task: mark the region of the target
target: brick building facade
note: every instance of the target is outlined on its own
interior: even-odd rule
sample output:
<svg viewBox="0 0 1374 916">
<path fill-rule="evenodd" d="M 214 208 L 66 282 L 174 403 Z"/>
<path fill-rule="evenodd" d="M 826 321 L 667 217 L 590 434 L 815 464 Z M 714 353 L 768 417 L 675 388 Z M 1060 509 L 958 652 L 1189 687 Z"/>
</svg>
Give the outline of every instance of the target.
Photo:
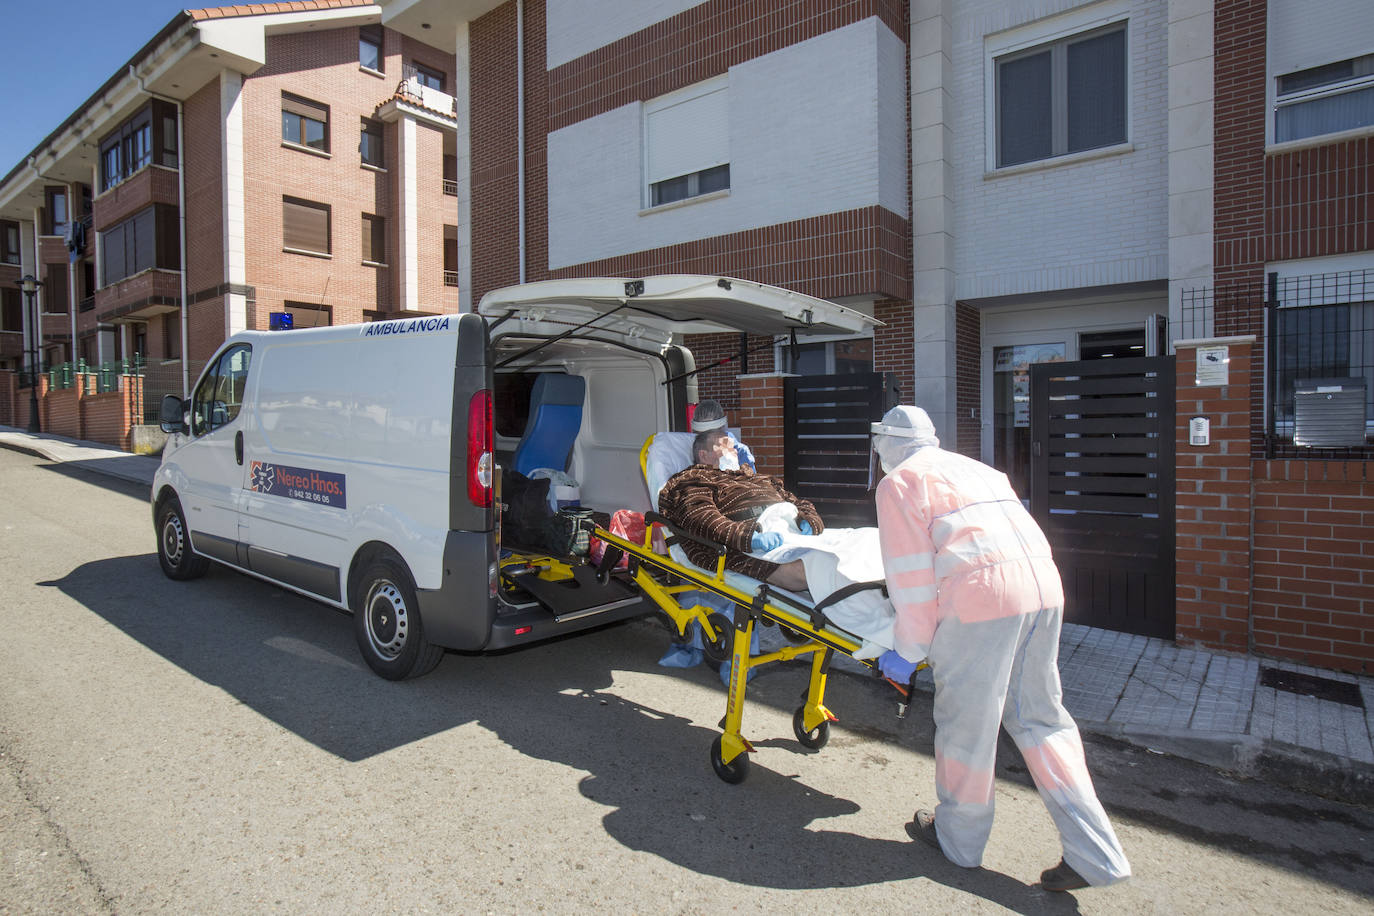
<svg viewBox="0 0 1374 916">
<path fill-rule="evenodd" d="M 175 19 L 35 151 L 37 169 L 17 166 L 0 185 L 0 289 L 28 271 L 46 280 L 41 331 L 45 360 L 119 358 L 136 349 L 171 366 L 198 366 L 227 335 L 287 309 L 306 324 L 472 309 L 486 292 L 512 283 L 579 276 L 696 273 L 738 276 L 840 301 L 883 322 L 862 340 L 799 337 L 804 358 L 767 338 L 693 337 L 701 396 L 718 396 L 772 457 L 781 450 L 773 408 L 781 373 L 858 367 L 896 374 L 904 397 L 930 410 L 945 445 L 994 464 L 1027 487 L 1033 441 L 1027 387 L 1031 363 L 1174 354 L 1176 581 L 1170 628 L 1182 640 L 1368 672 L 1374 664 L 1374 484 L 1369 440 L 1332 451 L 1295 441 L 1294 373 L 1365 379 L 1367 435 L 1374 413 L 1374 282 L 1374 128 L 1329 99 L 1364 97 L 1374 73 L 1374 14 L 1365 0 L 1330 0 L 1314 12 L 1298 0 L 971 0 L 935 5 L 893 0 L 665 0 L 652 4 L 597 0 L 309 0 L 193 11 Z M 148 160 L 107 188 L 100 163 L 82 157 L 146 114 L 152 122 Z M 153 246 L 127 275 L 107 280 L 105 238 L 147 212 Z M 1303 314 L 1334 320 L 1340 356 L 1302 364 Z M 53 190 L 64 190 L 67 213 L 92 220 L 75 260 L 52 223 Z M 0 334 L 0 367 L 23 363 L 13 315 L 25 321 L 10 293 Z M 1197 353 L 1228 351 L 1225 382 L 1198 384 Z M 325 225 L 326 241 L 287 245 L 292 228 Z M 284 136 L 300 117 L 324 124 L 324 137 Z M 1191 444 L 1187 419 L 1210 418 L 1210 444 Z M 184 212 L 185 245 L 162 245 L 163 236 Z M 180 106 L 180 146 L 163 142 Z M 1086 104 L 1065 75 L 1096 89 Z"/>
</svg>

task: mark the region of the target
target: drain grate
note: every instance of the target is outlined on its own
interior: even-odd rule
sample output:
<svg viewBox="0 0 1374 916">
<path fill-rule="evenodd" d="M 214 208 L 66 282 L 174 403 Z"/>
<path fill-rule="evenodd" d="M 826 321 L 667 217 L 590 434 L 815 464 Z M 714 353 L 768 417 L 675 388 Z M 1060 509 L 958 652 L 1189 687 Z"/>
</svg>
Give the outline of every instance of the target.
<svg viewBox="0 0 1374 916">
<path fill-rule="evenodd" d="M 1357 684 L 1328 678 L 1266 667 L 1261 667 L 1260 685 L 1296 694 L 1312 696 L 1322 700 L 1327 700 L 1358 708 L 1364 708 L 1363 697 Z"/>
</svg>

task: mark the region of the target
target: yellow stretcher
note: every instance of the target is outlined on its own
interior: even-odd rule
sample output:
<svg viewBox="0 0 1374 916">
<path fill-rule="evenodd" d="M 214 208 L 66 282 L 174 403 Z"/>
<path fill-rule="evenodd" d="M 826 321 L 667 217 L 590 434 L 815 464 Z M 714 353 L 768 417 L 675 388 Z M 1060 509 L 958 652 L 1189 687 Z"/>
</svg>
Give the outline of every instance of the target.
<svg viewBox="0 0 1374 916">
<path fill-rule="evenodd" d="M 827 744 L 833 714 L 823 705 L 827 676 L 835 651 L 853 655 L 863 640 L 828 623 L 823 609 L 862 588 L 882 588 L 882 582 L 860 584 L 830 595 L 823 603 L 811 604 L 807 599 L 725 569 L 725 548 L 685 533 L 652 510 L 645 514 L 646 528 L 642 544 L 615 535 L 600 527 L 593 527 L 593 536 L 606 543 L 606 551 L 597 567 L 597 577 L 604 582 L 624 554 L 629 578 L 672 622 L 680 637 L 687 637 L 691 623 L 699 625 L 706 654 L 715 661 L 731 661 L 727 704 L 722 733 L 711 746 L 711 762 L 719 778 L 731 784 L 746 779 L 752 745 L 742 734 L 741 728 L 749 671 L 763 665 L 811 655 L 810 683 L 805 699 L 793 714 L 794 735 L 803 746 L 818 750 Z M 682 538 L 709 544 L 718 552 L 715 571 L 707 571 L 687 561 L 680 548 L 665 556 L 654 549 L 654 523 L 664 526 L 670 534 L 668 545 Z M 789 644 L 754 657 L 750 653 L 756 626 L 778 625 Z M 683 606 L 677 597 L 691 592 L 707 592 L 728 600 L 734 608 L 731 616 L 700 603 Z M 656 491 L 646 463 L 653 436 L 642 447 L 639 460 L 652 494 Z M 876 668 L 874 661 L 862 661 L 866 665 Z"/>
</svg>

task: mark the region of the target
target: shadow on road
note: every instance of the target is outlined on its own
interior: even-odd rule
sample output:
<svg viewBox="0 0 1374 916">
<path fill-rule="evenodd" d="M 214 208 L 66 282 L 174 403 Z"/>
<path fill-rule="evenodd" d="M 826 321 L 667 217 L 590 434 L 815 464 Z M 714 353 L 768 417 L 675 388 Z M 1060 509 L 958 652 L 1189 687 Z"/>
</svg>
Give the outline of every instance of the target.
<svg viewBox="0 0 1374 916">
<path fill-rule="evenodd" d="M 667 641 L 645 625 L 630 622 L 561 641 L 490 655 L 450 653 L 433 675 L 399 684 L 375 677 L 360 660 L 347 615 L 259 581 L 215 566 L 205 578 L 188 584 L 166 580 L 152 553 L 90 562 L 43 586 L 57 588 L 163 658 L 321 749 L 349 761 L 360 761 L 470 722 L 479 723 L 521 753 L 584 771 L 582 794 L 610 809 L 603 819 L 607 831 L 621 843 L 701 873 L 760 887 L 796 889 L 861 885 L 923 876 L 1020 912 L 1074 912 L 1073 896 L 1049 894 L 994 871 L 958 869 L 922 845 L 807 828 L 814 822 L 857 811 L 855 802 L 821 792 L 798 778 L 755 765 L 744 787 L 725 786 L 710 769 L 708 751 L 717 730 L 628 700 L 614 691 L 614 672 L 645 672 L 720 688 L 711 669 L 659 669 L 654 662 Z M 1263 784 L 1247 783 L 1198 765 L 1091 738 L 1088 754 L 1103 803 L 1112 814 L 1207 845 L 1261 860 L 1364 893 L 1373 891 L 1365 839 L 1374 828 L 1374 813 Z M 900 727 L 879 710 L 872 683 L 842 672 L 831 675 L 831 706 L 846 710 L 846 732 L 930 753 L 930 696 L 917 695 L 909 719 Z M 789 712 L 806 680 L 802 665 L 765 668 L 750 689 L 750 701 Z M 999 752 L 998 777 L 1030 784 L 1014 749 Z M 758 735 L 756 744 L 795 747 L 803 772 L 805 755 L 789 733 L 781 737 Z M 717 708 L 698 717 L 714 725 Z M 1047 849 L 1047 868 L 1058 854 Z"/>
<path fill-rule="evenodd" d="M 635 703 L 612 692 L 612 669 L 654 671 L 710 684 L 715 674 L 704 668 L 682 673 L 654 667 L 661 645 L 645 626 L 617 626 L 566 641 L 488 656 L 451 653 L 433 675 L 400 684 L 378 679 L 360 662 L 346 615 L 261 582 L 216 568 L 196 583 L 173 583 L 162 576 L 154 554 L 107 559 L 82 565 L 61 579 L 39 584 L 59 589 L 158 655 L 318 747 L 349 761 L 359 761 L 469 722 L 479 722 L 521 753 L 586 771 L 580 789 L 587 798 L 611 809 L 603 820 L 608 833 L 622 843 L 702 874 L 760 887 L 793 889 L 856 886 L 921 876 L 987 899 L 1015 912 L 1076 912 L 1074 898 L 1050 894 L 994 871 L 958 869 L 921 845 L 808 828 L 813 822 L 858 811 L 856 803 L 821 792 L 798 779 L 755 766 L 745 787 L 725 786 L 708 764 L 708 749 L 717 732 L 682 717 Z M 795 693 L 792 683 L 762 693 Z M 626 653 L 627 643 L 645 651 Z"/>
</svg>

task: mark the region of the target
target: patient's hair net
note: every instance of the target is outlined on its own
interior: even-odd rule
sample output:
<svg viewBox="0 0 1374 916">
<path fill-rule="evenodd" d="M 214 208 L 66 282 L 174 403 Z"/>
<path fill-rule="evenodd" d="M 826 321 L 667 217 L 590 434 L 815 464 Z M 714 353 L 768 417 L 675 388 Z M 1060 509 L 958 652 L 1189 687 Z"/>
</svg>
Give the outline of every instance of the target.
<svg viewBox="0 0 1374 916">
<path fill-rule="evenodd" d="M 727 422 L 725 411 L 719 402 L 713 399 L 705 399 L 698 404 L 693 414 L 691 425 L 692 431 L 697 432 L 726 427 Z"/>
<path fill-rule="evenodd" d="M 933 423 L 924 409 L 914 406 L 900 405 L 888 411 L 879 422 L 871 425 L 873 447 L 880 460 L 884 472 L 889 472 L 921 448 L 940 445 Z"/>
</svg>

